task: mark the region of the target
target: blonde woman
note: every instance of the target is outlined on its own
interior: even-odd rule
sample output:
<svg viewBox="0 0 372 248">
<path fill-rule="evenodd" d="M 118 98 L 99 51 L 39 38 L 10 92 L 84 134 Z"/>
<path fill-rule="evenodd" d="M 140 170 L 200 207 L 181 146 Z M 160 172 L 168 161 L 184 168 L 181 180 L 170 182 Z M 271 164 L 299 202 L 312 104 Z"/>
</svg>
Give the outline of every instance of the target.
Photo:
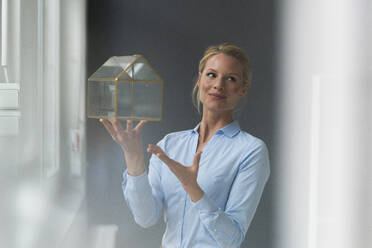
<svg viewBox="0 0 372 248">
<path fill-rule="evenodd" d="M 101 120 L 112 137 L 123 149 L 127 166 L 122 186 L 125 199 L 137 223 L 144 228 L 156 224 L 163 212 L 166 226 L 162 241 L 162 248 L 188 247 L 240 247 L 253 217 L 270 173 L 268 150 L 263 141 L 240 129 L 238 121 L 233 119 L 233 113 L 239 101 L 245 97 L 251 83 L 251 74 L 249 60 L 241 48 L 228 43 L 209 47 L 200 62 L 198 78 L 193 91 L 194 104 L 202 114 L 201 122 L 193 129 L 168 134 L 156 145 L 149 145 L 146 151 L 152 153 L 148 168 L 146 169 L 142 147 L 140 132 L 146 121 L 140 121 L 137 126 L 133 127 L 132 121 L 128 121 L 125 131 L 119 121 Z"/>
</svg>

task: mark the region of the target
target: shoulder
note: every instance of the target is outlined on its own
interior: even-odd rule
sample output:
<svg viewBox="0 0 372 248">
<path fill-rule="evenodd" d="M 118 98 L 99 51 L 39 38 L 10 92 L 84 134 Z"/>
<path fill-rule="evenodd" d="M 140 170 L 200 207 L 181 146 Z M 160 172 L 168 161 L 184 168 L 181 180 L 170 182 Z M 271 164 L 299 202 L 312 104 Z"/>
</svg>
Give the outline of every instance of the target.
<svg viewBox="0 0 372 248">
<path fill-rule="evenodd" d="M 269 152 L 266 143 L 261 139 L 241 130 L 237 137 L 236 137 L 241 145 L 241 150 L 240 163 L 242 167 L 250 167 L 255 164 L 258 166 L 260 164 L 265 167 L 269 166 Z M 261 164 L 263 163 L 264 165 Z"/>
<path fill-rule="evenodd" d="M 236 140 L 243 145 L 242 147 L 247 151 L 251 150 L 255 150 L 260 149 L 260 150 L 265 149 L 267 150 L 267 147 L 264 141 L 261 139 L 245 131 L 241 130 L 240 131 L 236 137 Z"/>
</svg>

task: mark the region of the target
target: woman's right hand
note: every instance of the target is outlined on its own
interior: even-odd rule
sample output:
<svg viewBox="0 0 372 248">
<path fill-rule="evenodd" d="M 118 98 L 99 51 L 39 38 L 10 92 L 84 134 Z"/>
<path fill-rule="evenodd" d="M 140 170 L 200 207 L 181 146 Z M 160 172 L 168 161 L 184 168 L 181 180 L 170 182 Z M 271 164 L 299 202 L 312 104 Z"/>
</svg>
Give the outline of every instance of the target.
<svg viewBox="0 0 372 248">
<path fill-rule="evenodd" d="M 119 120 L 114 120 L 100 119 L 100 123 L 101 121 L 109 133 L 114 141 L 120 145 L 124 153 L 127 164 L 128 173 L 134 176 L 142 174 L 144 171 L 144 155 L 142 145 L 142 140 L 140 132 L 142 128 L 147 121 L 142 119 L 133 129 L 133 120 L 127 120 L 126 130 L 124 130 Z"/>
</svg>

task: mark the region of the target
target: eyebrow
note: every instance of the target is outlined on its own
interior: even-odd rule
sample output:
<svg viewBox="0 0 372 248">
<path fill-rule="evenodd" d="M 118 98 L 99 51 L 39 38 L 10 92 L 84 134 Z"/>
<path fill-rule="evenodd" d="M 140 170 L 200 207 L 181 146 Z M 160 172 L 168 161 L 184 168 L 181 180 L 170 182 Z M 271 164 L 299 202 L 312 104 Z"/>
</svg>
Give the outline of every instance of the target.
<svg viewBox="0 0 372 248">
<path fill-rule="evenodd" d="M 240 75 L 238 73 L 232 72 L 233 73 L 228 73 L 228 75 L 235 75 L 239 77 Z M 217 71 L 211 68 L 207 68 L 207 70 L 211 70 L 212 71 L 217 72 Z"/>
</svg>

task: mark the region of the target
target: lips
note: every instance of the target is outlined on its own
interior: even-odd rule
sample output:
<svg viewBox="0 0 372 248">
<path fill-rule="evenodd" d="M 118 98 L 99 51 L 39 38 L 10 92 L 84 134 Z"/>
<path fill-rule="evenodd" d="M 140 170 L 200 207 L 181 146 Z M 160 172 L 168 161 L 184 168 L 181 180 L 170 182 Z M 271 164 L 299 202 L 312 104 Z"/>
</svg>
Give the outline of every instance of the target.
<svg viewBox="0 0 372 248">
<path fill-rule="evenodd" d="M 221 99 L 225 99 L 227 97 L 221 94 L 214 93 L 210 93 L 209 96 L 210 96 L 214 99 L 221 100 Z"/>
</svg>

